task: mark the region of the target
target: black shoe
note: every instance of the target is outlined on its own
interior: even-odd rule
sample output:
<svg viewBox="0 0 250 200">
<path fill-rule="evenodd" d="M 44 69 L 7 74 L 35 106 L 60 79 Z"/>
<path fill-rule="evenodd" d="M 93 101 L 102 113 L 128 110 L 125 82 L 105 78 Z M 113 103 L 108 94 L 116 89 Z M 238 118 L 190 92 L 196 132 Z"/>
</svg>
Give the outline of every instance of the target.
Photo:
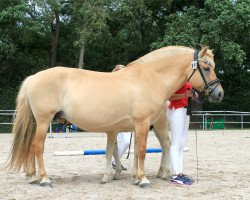
<svg viewBox="0 0 250 200">
<path fill-rule="evenodd" d="M 112 168 L 115 169 L 115 165 L 112 161 Z"/>
<path fill-rule="evenodd" d="M 126 169 L 122 164 L 121 167 L 123 171 L 127 171 L 127 167 Z"/>
<path fill-rule="evenodd" d="M 121 167 L 123 171 L 127 171 L 127 167 L 126 169 L 122 164 Z M 112 168 L 115 169 L 116 167 L 116 166 L 112 161 Z"/>
</svg>

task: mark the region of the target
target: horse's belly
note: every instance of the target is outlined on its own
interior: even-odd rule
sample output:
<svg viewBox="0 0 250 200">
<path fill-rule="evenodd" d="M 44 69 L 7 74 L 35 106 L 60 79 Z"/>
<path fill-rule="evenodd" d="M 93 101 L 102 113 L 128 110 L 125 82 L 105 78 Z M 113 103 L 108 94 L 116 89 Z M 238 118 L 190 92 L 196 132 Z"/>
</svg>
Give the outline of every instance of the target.
<svg viewBox="0 0 250 200">
<path fill-rule="evenodd" d="M 114 116 L 109 113 L 104 114 L 100 112 L 89 113 L 83 114 L 86 112 L 81 112 L 83 113 L 73 114 L 73 115 L 69 113 L 68 115 L 66 112 L 66 117 L 71 123 L 75 124 L 80 128 L 83 130 L 88 131 L 100 132 L 115 131 L 129 131 L 134 130 L 134 125 L 133 121 L 131 117 L 122 117 Z"/>
</svg>

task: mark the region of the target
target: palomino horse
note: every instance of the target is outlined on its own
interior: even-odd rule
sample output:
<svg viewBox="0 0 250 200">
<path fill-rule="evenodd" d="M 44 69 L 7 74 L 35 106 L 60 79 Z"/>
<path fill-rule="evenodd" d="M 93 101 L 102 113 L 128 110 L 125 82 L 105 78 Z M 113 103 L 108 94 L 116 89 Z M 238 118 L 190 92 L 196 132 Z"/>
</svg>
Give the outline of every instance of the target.
<svg viewBox="0 0 250 200">
<path fill-rule="evenodd" d="M 198 53 L 193 48 L 169 46 L 162 49 L 151 52 L 151 56 L 140 58 L 148 61 L 146 63 L 138 62 L 131 63 L 128 67 L 115 73 L 110 73 L 96 72 L 71 68 L 57 67 L 42 71 L 25 79 L 21 87 L 17 99 L 17 114 L 14 122 L 13 133 L 15 134 L 13 142 L 9 167 L 18 170 L 23 166 L 26 172 L 26 175 L 34 178 L 36 174 L 35 161 L 35 157 L 37 159 L 38 169 L 38 181 L 40 181 L 40 185 L 50 185 L 50 181 L 45 170 L 43 158 L 44 144 L 49 124 L 54 117 L 58 112 L 62 112 L 66 119 L 84 130 L 98 132 L 107 132 L 108 136 L 107 153 L 106 158 L 107 160 L 106 169 L 103 180 L 105 182 L 110 175 L 111 171 L 111 157 L 114 149 L 117 132 L 135 130 L 136 150 L 136 175 L 137 181 L 141 187 L 147 187 L 151 185 L 146 176 L 144 170 L 144 163 L 146 152 L 146 145 L 148 133 L 150 125 L 155 123 L 159 117 L 164 104 L 184 83 L 188 81 L 197 89 L 203 92 L 211 102 L 221 101 L 224 95 L 223 90 L 214 72 L 215 65 L 212 52 L 208 48 L 204 48 Z"/>
<path fill-rule="evenodd" d="M 169 159 L 170 141 L 168 133 L 168 122 L 166 116 L 166 110 L 163 108 L 157 120 L 153 125 L 154 129 L 153 129 L 156 136 L 161 146 L 162 150 L 162 155 L 160 167 L 158 172 L 157 175 L 158 178 L 167 179 L 169 174 Z M 116 173 L 114 177 L 111 174 L 101 181 L 104 183 L 107 182 L 112 178 L 116 179 L 120 179 L 120 175 L 122 171 L 121 165 L 117 150 L 118 150 L 117 143 L 114 149 L 113 155 L 115 159 L 116 164 L 116 168 L 115 169 Z M 59 119 L 59 124 L 66 125 L 72 125 L 71 123 L 64 118 L 63 119 L 59 112 L 56 117 L 57 118 Z M 125 66 L 123 65 L 116 65 L 116 66 L 113 70 L 113 72 L 115 72 L 125 68 Z M 133 170 L 133 178 L 136 178 L 136 173 L 137 169 L 135 164 Z M 135 161 L 137 160 L 136 156 L 136 152 L 134 155 Z M 112 143 L 107 145 L 113 145 L 113 140 Z"/>
</svg>

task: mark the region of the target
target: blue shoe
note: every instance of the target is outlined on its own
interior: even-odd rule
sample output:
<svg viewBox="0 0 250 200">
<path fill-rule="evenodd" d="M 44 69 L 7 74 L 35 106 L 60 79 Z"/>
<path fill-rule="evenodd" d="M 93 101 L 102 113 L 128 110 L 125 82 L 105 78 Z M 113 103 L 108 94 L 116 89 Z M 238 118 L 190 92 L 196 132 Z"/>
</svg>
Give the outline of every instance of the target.
<svg viewBox="0 0 250 200">
<path fill-rule="evenodd" d="M 191 185 L 192 183 L 191 184 L 190 180 L 188 180 L 186 176 L 180 175 L 176 175 L 178 176 L 172 176 L 171 181 L 173 183 L 181 185 Z"/>
<path fill-rule="evenodd" d="M 194 183 L 194 180 L 190 178 L 186 175 L 184 174 L 180 174 L 181 178 L 182 176 L 184 180 L 185 178 L 186 182 L 188 182 L 190 185 Z"/>
</svg>

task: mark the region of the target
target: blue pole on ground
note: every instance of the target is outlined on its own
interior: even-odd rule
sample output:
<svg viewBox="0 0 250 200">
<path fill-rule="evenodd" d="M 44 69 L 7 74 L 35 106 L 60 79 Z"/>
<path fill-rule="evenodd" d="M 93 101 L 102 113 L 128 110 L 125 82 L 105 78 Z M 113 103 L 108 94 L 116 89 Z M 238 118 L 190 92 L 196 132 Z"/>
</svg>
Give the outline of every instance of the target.
<svg viewBox="0 0 250 200">
<path fill-rule="evenodd" d="M 84 150 L 83 153 L 83 155 L 93 155 L 106 154 L 106 150 Z M 161 153 L 162 151 L 162 149 L 160 148 L 147 148 L 146 151 L 146 153 Z"/>
<path fill-rule="evenodd" d="M 57 156 L 69 156 L 86 155 L 99 155 L 106 154 L 106 150 L 99 149 L 101 150 L 91 150 L 75 151 L 58 151 L 54 152 L 54 155 Z M 146 153 L 161 153 L 162 151 L 162 149 L 160 148 L 147 148 L 146 151 Z M 133 153 L 133 151 L 130 152 Z"/>
</svg>

